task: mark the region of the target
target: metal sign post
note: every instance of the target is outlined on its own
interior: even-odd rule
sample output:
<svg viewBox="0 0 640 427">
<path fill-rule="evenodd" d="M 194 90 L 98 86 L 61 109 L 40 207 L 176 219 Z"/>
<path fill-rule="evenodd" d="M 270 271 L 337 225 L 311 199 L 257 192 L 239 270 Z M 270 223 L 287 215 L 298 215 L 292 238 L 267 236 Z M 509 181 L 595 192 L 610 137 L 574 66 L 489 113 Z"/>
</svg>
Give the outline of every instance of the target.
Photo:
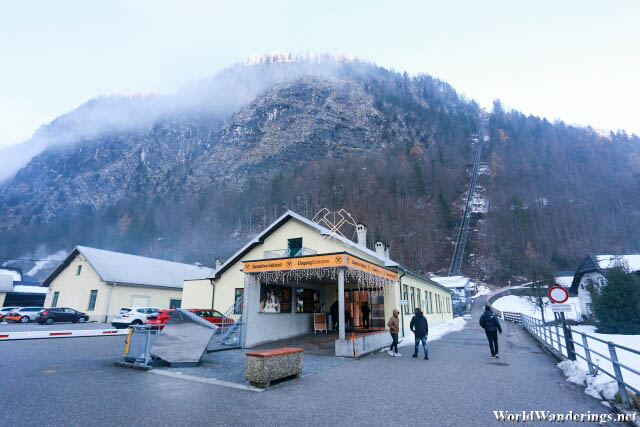
<svg viewBox="0 0 640 427">
<path fill-rule="evenodd" d="M 572 310 L 569 304 L 563 304 L 568 300 L 569 296 L 568 292 L 565 288 L 555 285 L 548 290 L 548 298 L 553 303 L 552 308 L 553 314 L 559 313 L 561 321 L 565 340 L 565 344 L 567 351 L 567 355 L 570 360 L 574 361 L 576 360 L 575 349 L 573 342 L 571 330 L 567 325 L 564 313 Z"/>
</svg>

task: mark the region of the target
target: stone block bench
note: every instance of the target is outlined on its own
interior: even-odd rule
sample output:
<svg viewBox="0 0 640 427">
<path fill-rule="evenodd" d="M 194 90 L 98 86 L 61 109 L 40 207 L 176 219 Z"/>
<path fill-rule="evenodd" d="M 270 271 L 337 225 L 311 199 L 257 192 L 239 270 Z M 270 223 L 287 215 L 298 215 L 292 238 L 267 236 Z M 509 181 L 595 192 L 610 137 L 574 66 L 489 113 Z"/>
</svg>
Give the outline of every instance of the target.
<svg viewBox="0 0 640 427">
<path fill-rule="evenodd" d="M 279 349 L 266 350 L 248 353 L 246 355 L 245 379 L 249 381 L 252 386 L 263 388 L 269 387 L 272 381 L 290 377 L 298 378 L 302 370 L 302 348 L 277 348 Z"/>
</svg>

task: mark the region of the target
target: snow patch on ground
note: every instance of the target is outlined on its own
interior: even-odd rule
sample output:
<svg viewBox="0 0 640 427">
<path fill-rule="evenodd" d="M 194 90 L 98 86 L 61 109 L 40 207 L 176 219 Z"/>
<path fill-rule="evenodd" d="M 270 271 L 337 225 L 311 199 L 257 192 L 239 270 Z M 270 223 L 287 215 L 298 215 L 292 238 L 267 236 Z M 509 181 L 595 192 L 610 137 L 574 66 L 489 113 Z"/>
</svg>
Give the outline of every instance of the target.
<svg viewBox="0 0 640 427">
<path fill-rule="evenodd" d="M 488 175 L 490 172 L 490 170 L 487 164 L 481 162 L 479 165 L 478 170 L 478 175 Z"/>
<path fill-rule="evenodd" d="M 474 298 L 491 293 L 491 289 L 484 285 L 479 285 L 476 287 L 477 291 L 473 296 L 473 298 Z"/>
<path fill-rule="evenodd" d="M 596 376 L 589 375 L 587 369 L 578 361 L 565 360 L 557 364 L 557 365 L 563 372 L 568 381 L 579 385 L 586 386 L 584 392 L 588 395 L 600 400 L 604 399 L 609 400 L 613 400 L 618 390 L 617 383 L 605 374 L 600 374 Z"/>
<path fill-rule="evenodd" d="M 537 319 L 542 319 L 541 309 L 533 303 L 529 297 L 523 296 L 507 295 L 496 300 L 492 305 L 496 310 L 521 313 Z M 581 320 L 580 304 L 578 297 L 570 297 L 568 301 L 564 304 L 569 304 L 571 307 L 571 312 L 565 313 L 566 319 Z M 554 316 L 551 307 L 551 303 L 545 307 L 545 319 L 548 321 L 554 320 Z M 543 298 L 545 303 L 549 302 L 547 297 Z"/>
<path fill-rule="evenodd" d="M 437 340 L 450 333 L 462 330 L 465 327 L 466 321 L 463 317 L 458 317 L 451 320 L 434 325 L 429 327 L 429 333 L 427 343 Z M 405 328 L 405 336 L 399 340 L 398 347 L 415 346 L 415 335 L 407 328 Z"/>
<path fill-rule="evenodd" d="M 605 341 L 610 341 L 616 344 L 639 351 L 640 351 L 640 335 L 604 334 L 594 332 L 596 328 L 591 325 L 571 326 L 572 331 L 578 331 Z M 622 349 L 616 348 L 616 354 L 619 362 L 640 372 L 640 355 L 629 352 Z M 624 381 L 636 388 L 640 390 L 640 376 L 622 367 L 621 370 Z M 608 345 L 587 337 L 589 348 L 594 350 L 609 357 L 609 352 Z M 610 373 L 614 373 L 612 363 L 594 353 L 591 353 L 592 361 Z M 578 362 L 584 371 L 588 371 L 587 362 L 578 357 Z M 576 352 L 584 357 L 584 351 L 581 346 L 576 346 Z M 575 340 L 581 342 L 582 338 L 577 334 L 573 334 Z M 603 373 L 598 376 L 605 377 L 607 381 L 612 381 L 610 377 Z"/>
</svg>

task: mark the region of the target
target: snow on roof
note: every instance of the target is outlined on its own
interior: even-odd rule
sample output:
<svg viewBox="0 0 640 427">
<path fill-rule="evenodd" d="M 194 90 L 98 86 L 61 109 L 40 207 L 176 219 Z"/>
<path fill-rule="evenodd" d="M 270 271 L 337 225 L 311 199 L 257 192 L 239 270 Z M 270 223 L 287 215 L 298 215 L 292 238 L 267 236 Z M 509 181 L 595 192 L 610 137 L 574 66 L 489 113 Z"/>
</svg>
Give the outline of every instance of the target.
<svg viewBox="0 0 640 427">
<path fill-rule="evenodd" d="M 462 276 L 444 276 L 440 277 L 438 276 L 429 278 L 432 280 L 448 288 L 455 288 L 464 287 L 468 285 L 470 280 L 468 277 Z"/>
<path fill-rule="evenodd" d="M 11 292 L 17 293 L 38 294 L 46 294 L 48 290 L 46 287 L 33 286 L 23 285 L 17 285 L 13 287 L 13 291 Z"/>
<path fill-rule="evenodd" d="M 557 276 L 554 278 L 557 285 L 567 288 L 571 287 L 573 279 L 573 276 Z"/>
<path fill-rule="evenodd" d="M 13 269 L 3 268 L 0 267 L 0 275 L 7 275 L 12 277 L 14 282 L 15 281 L 21 281 L 22 279 L 20 272 Z"/>
<path fill-rule="evenodd" d="M 123 284 L 176 288 L 182 289 L 184 280 L 190 280 L 207 278 L 213 273 L 214 269 L 192 265 L 122 253 L 80 246 L 75 247 L 87 260 L 104 282 L 113 282 Z"/>
<path fill-rule="evenodd" d="M 633 255 L 596 255 L 595 259 L 601 269 L 608 269 L 613 267 L 621 261 L 628 266 L 631 271 L 636 271 L 640 270 L 640 254 Z"/>
</svg>

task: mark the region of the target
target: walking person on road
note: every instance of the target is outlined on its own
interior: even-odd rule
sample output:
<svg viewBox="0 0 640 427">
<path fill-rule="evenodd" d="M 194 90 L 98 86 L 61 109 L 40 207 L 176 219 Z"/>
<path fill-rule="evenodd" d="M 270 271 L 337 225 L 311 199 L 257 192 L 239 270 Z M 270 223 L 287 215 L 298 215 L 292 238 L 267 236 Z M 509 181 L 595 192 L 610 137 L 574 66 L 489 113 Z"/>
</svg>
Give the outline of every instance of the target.
<svg viewBox="0 0 640 427">
<path fill-rule="evenodd" d="M 491 307 L 488 305 L 485 306 L 485 311 L 480 318 L 479 323 L 482 328 L 484 328 L 489 344 L 492 357 L 499 358 L 498 349 L 498 331 L 501 335 L 502 331 L 500 323 L 496 315 L 491 311 Z"/>
<path fill-rule="evenodd" d="M 398 343 L 399 321 L 399 311 L 394 308 L 392 316 L 388 322 L 387 325 L 390 331 L 392 339 L 392 343 L 388 352 L 389 355 L 398 357 L 402 355 L 398 351 Z"/>
<path fill-rule="evenodd" d="M 428 361 L 428 348 L 427 343 L 428 327 L 428 323 L 426 318 L 421 311 L 419 307 L 415 309 L 415 314 L 411 320 L 410 325 L 410 330 L 414 333 L 415 337 L 415 342 L 414 353 L 411 357 L 417 358 L 419 349 L 419 343 L 422 342 L 423 349 L 424 353 L 424 359 Z"/>
</svg>

